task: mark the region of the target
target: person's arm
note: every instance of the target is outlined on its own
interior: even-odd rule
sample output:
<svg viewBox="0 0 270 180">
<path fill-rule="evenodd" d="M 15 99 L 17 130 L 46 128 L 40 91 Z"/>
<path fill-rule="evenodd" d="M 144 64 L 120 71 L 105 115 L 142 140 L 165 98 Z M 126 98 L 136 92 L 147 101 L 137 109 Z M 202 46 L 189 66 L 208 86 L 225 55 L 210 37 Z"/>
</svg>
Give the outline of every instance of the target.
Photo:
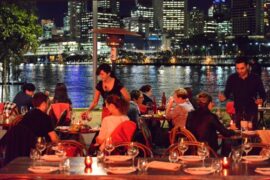
<svg viewBox="0 0 270 180">
<path fill-rule="evenodd" d="M 226 137 L 228 137 L 236 134 L 235 133 L 233 130 L 229 130 L 226 128 L 224 126 L 218 119 L 219 118 L 215 115 L 214 115 L 210 118 L 212 118 L 212 123 L 214 124 L 215 128 L 219 133 L 220 131 L 220 134 Z"/>
<path fill-rule="evenodd" d="M 95 91 L 94 98 L 88 109 L 88 111 L 90 111 L 94 109 L 98 103 L 100 96 L 100 91 L 99 91 L 96 89 Z"/>
<path fill-rule="evenodd" d="M 167 104 L 165 113 L 166 117 L 166 118 L 171 119 L 172 119 L 172 115 L 171 110 L 174 100 L 172 96 L 171 98 L 170 96 L 169 101 Z"/>
<path fill-rule="evenodd" d="M 124 86 L 120 91 L 125 100 L 129 102 L 131 100 L 130 95 L 126 88 Z"/>
<path fill-rule="evenodd" d="M 229 76 L 229 77 L 226 83 L 225 89 L 223 94 L 221 93 L 218 94 L 218 97 L 221 102 L 225 101 L 225 100 L 229 99 L 230 95 L 231 95 L 233 83 L 232 85 L 232 76 Z"/>
<path fill-rule="evenodd" d="M 107 118 L 109 117 L 107 117 L 103 119 L 100 129 L 98 136 L 96 138 L 96 143 L 100 145 L 102 145 L 105 140 L 105 139 L 107 136 L 107 130 L 109 127 L 107 125 Z"/>
<path fill-rule="evenodd" d="M 59 139 L 55 131 L 52 131 L 48 133 L 49 136 L 51 140 L 51 142 L 55 143 L 59 141 Z"/>
</svg>

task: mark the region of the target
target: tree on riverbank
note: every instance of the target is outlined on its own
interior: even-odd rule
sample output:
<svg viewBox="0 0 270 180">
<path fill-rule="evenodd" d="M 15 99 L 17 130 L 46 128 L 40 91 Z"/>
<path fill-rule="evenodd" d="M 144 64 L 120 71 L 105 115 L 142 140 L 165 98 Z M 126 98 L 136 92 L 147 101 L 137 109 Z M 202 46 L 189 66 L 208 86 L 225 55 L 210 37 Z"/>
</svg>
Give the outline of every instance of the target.
<svg viewBox="0 0 270 180">
<path fill-rule="evenodd" d="M 38 37 L 40 37 L 42 33 L 42 29 L 40 25 L 38 25 L 38 17 L 35 15 L 33 10 L 29 9 L 25 10 L 20 4 L 15 4 L 8 1 L 1 1 L 0 4 L 0 61 L 2 64 L 2 90 L 1 99 L 3 102 L 4 88 L 7 96 L 7 81 L 9 81 L 9 76 L 10 66 L 13 67 L 15 66 L 23 60 L 23 55 L 28 51 L 34 51 L 38 48 L 39 44 Z"/>
</svg>

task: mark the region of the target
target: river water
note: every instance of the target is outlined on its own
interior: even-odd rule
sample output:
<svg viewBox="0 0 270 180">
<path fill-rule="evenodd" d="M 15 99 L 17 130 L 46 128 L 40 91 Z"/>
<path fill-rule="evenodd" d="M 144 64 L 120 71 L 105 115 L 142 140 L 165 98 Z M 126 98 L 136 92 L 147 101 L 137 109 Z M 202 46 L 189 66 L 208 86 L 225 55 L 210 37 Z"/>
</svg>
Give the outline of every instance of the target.
<svg viewBox="0 0 270 180">
<path fill-rule="evenodd" d="M 169 97 L 177 87 L 192 87 L 194 95 L 201 91 L 206 91 L 212 95 L 218 104 L 217 95 L 219 91 L 223 91 L 228 76 L 235 71 L 235 67 L 215 66 L 160 66 L 148 65 L 144 66 L 132 65 L 126 66 L 117 66 L 115 74 L 126 87 L 130 91 L 134 89 L 138 89 L 143 85 L 148 84 L 152 85 L 154 94 L 158 99 L 164 91 L 167 97 Z M 28 64 L 20 66 L 22 73 L 22 77 L 28 81 L 26 82 L 31 82 L 36 85 L 38 91 L 48 90 L 53 94 L 56 82 L 64 82 L 68 88 L 68 93 L 72 101 L 74 107 L 78 108 L 81 107 L 87 107 L 91 101 L 93 96 L 92 77 L 92 65 L 39 65 Z M 269 89 L 270 75 L 270 67 L 265 67 L 263 70 L 262 77 L 265 88 L 267 91 Z M 20 86 L 16 85 L 11 85 L 8 90 L 11 93 L 5 98 L 11 101 L 16 94 L 20 89 Z M 100 99 L 100 104 L 103 102 Z"/>
</svg>

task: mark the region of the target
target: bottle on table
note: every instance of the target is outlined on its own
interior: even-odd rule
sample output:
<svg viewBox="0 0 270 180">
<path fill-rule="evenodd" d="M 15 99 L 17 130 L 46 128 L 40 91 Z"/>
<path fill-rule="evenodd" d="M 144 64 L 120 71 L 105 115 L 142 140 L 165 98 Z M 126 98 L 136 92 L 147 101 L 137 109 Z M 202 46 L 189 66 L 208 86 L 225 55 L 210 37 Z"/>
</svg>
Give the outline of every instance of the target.
<svg viewBox="0 0 270 180">
<path fill-rule="evenodd" d="M 162 95 L 161 106 L 164 107 L 166 106 L 166 99 L 165 92 L 163 92 Z"/>
</svg>

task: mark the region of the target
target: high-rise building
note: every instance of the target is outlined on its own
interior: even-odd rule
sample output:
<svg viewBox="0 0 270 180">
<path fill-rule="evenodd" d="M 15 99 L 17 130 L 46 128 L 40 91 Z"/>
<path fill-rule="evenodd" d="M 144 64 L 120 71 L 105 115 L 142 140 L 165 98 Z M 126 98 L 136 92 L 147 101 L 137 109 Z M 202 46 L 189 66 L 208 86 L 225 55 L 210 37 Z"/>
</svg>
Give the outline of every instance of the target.
<svg viewBox="0 0 270 180">
<path fill-rule="evenodd" d="M 110 11 L 108 12 L 119 14 L 120 8 L 120 4 L 119 0 L 99 0 L 98 3 L 98 8 L 103 10 L 104 11 Z"/>
<path fill-rule="evenodd" d="M 264 27 L 265 33 L 268 37 L 270 34 L 270 0 L 264 0 Z"/>
<path fill-rule="evenodd" d="M 123 22 L 124 28 L 130 31 L 135 32 L 144 33 L 147 38 L 149 34 L 150 29 L 149 31 L 149 26 L 150 22 L 148 18 L 145 18 L 141 16 L 142 17 L 127 17 L 123 19 Z"/>
<path fill-rule="evenodd" d="M 163 28 L 163 20 L 162 22 L 163 18 L 163 0 L 152 0 L 153 9 L 154 13 L 153 17 L 154 29 L 158 30 L 162 30 Z"/>
<path fill-rule="evenodd" d="M 65 29 L 69 29 L 70 33 L 70 38 L 74 39 L 75 40 L 79 40 L 81 37 L 81 24 L 82 15 L 87 12 L 87 1 L 85 0 L 69 0 L 68 3 L 68 8 L 67 17 L 64 18 L 65 21 L 69 21 L 68 22 L 64 22 L 64 24 L 68 24 L 69 27 L 65 27 Z"/>
<path fill-rule="evenodd" d="M 204 15 L 203 11 L 199 10 L 197 7 L 193 7 L 189 14 L 188 29 L 188 34 L 190 37 L 195 35 L 202 34 L 203 34 L 204 24 Z"/>
<path fill-rule="evenodd" d="M 263 0 L 232 0 L 231 4 L 231 8 L 232 30 L 233 35 L 237 36 L 258 35 L 262 35 L 264 30 L 263 21 Z"/>
<path fill-rule="evenodd" d="M 218 23 L 225 21 L 228 21 L 230 18 L 230 14 L 229 1 L 227 0 L 214 0 L 213 3 L 213 17 L 216 21 Z"/>
<path fill-rule="evenodd" d="M 163 29 L 164 31 L 169 33 L 170 34 L 177 40 L 184 38 L 187 33 L 187 0 L 164 0 L 163 3 Z"/>
<path fill-rule="evenodd" d="M 154 26 L 154 16 L 153 7 L 147 7 L 142 5 L 138 3 L 136 3 L 136 5 L 135 9 L 131 11 L 131 17 L 134 18 L 139 18 L 144 19 L 150 22 L 150 28 L 153 28 Z"/>
<path fill-rule="evenodd" d="M 42 39 L 52 39 L 52 31 L 56 28 L 53 20 L 42 19 L 41 22 L 42 27 L 43 31 Z"/>
</svg>

